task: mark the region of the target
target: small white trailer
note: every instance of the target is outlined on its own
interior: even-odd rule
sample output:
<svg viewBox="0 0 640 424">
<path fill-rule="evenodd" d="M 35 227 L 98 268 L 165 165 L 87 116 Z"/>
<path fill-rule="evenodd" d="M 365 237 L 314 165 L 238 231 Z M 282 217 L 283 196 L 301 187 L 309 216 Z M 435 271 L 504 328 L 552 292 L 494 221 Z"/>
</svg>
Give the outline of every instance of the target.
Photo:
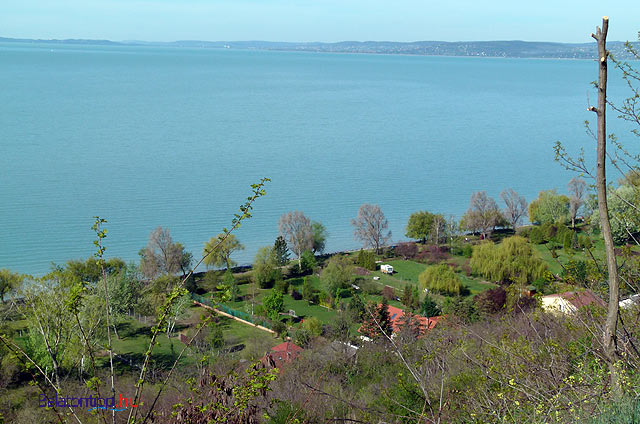
<svg viewBox="0 0 640 424">
<path fill-rule="evenodd" d="M 393 271 L 393 266 L 387 264 L 383 264 L 380 268 L 382 273 L 389 274 L 393 274 L 394 270 Z"/>
</svg>

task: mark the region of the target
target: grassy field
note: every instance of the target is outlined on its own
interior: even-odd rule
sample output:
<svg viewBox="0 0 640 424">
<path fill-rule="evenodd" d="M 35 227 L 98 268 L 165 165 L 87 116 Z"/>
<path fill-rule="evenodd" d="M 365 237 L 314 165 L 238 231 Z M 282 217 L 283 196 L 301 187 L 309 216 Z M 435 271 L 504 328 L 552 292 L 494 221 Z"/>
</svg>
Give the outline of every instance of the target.
<svg viewBox="0 0 640 424">
<path fill-rule="evenodd" d="M 560 274 L 562 271 L 565 264 L 571 260 L 591 260 L 591 256 L 587 253 L 580 250 L 571 250 L 568 252 L 563 249 L 556 250 L 557 258 L 552 257 L 549 244 L 541 244 L 539 245 L 532 245 L 534 250 L 539 254 L 541 259 L 546 263 L 550 271 L 555 274 Z M 591 250 L 594 257 L 599 260 L 604 259 L 604 244 L 601 238 L 595 241 Z"/>
</svg>

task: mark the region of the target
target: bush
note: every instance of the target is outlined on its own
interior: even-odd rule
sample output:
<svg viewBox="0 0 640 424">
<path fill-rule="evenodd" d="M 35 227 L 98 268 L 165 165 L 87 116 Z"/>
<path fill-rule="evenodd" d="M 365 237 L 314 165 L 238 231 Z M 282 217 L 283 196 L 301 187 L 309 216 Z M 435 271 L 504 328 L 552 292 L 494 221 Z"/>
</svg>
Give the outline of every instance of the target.
<svg viewBox="0 0 640 424">
<path fill-rule="evenodd" d="M 529 239 L 531 243 L 536 244 L 543 244 L 545 241 L 545 236 L 541 228 L 537 227 L 535 227 L 530 231 L 529 235 Z"/>
<path fill-rule="evenodd" d="M 410 258 L 414 258 L 418 253 L 418 248 L 417 243 L 409 242 L 398 243 L 395 249 L 396 255 L 401 256 L 405 259 Z"/>
<path fill-rule="evenodd" d="M 503 287 L 498 287 L 486 291 L 479 294 L 474 297 L 474 300 L 477 310 L 486 314 L 494 314 L 502 310 L 506 304 L 507 294 Z"/>
<path fill-rule="evenodd" d="M 461 291 L 462 287 L 460 279 L 448 265 L 430 266 L 422 272 L 419 276 L 420 285 L 424 288 L 440 293 L 448 295 L 459 295 Z"/>
<path fill-rule="evenodd" d="M 319 337 L 322 333 L 322 322 L 315 317 L 308 317 L 310 318 L 305 318 L 302 324 L 304 329 L 313 337 Z"/>
<path fill-rule="evenodd" d="M 277 280 L 274 286 L 274 288 L 283 294 L 287 294 L 289 289 L 289 283 L 287 280 L 279 279 L 281 280 Z"/>
<path fill-rule="evenodd" d="M 302 295 L 302 294 L 295 289 L 292 289 L 291 293 L 291 297 L 295 300 L 301 300 L 303 296 Z"/>
<path fill-rule="evenodd" d="M 395 292 L 393 287 L 386 285 L 382 290 L 382 295 L 385 299 L 390 300 L 394 300 L 396 296 L 395 297 Z"/>
</svg>

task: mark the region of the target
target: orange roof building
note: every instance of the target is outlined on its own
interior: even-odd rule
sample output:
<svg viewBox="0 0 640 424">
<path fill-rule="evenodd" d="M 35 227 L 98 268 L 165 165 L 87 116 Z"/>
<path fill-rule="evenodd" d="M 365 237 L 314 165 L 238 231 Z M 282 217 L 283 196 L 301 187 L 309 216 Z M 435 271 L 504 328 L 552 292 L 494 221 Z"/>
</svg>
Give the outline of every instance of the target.
<svg viewBox="0 0 640 424">
<path fill-rule="evenodd" d="M 304 349 L 288 341 L 274 347 L 262 358 L 261 362 L 265 365 L 280 369 L 284 364 L 289 363 L 296 359 Z"/>
</svg>

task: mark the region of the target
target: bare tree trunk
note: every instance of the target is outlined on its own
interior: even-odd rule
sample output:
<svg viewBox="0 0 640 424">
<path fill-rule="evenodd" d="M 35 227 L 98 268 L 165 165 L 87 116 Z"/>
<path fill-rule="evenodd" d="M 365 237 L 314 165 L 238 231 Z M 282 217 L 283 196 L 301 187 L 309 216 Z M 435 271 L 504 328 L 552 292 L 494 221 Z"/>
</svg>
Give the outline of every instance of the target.
<svg viewBox="0 0 640 424">
<path fill-rule="evenodd" d="M 590 34 L 597 41 L 599 58 L 598 107 L 590 107 L 590 110 L 597 114 L 597 170 L 596 181 L 600 222 L 606 252 L 609 284 L 609 296 L 608 311 L 603 338 L 605 353 L 609 364 L 612 388 L 615 394 L 620 394 L 620 382 L 616 365 L 617 359 L 616 338 L 617 324 L 619 313 L 619 280 L 613 240 L 608 212 L 606 185 L 606 100 L 607 78 L 607 57 L 609 53 L 606 49 L 606 38 L 608 30 L 608 17 L 604 16 L 602 28 L 596 27 L 596 34 Z"/>
</svg>

